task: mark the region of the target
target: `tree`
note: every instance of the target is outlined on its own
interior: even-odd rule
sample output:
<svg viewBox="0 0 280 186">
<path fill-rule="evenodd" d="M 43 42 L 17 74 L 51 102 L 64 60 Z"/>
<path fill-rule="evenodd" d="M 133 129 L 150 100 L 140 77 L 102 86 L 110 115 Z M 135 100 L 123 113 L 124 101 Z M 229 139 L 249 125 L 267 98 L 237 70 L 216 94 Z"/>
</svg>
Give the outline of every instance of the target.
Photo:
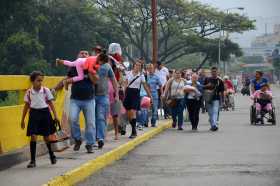
<svg viewBox="0 0 280 186">
<path fill-rule="evenodd" d="M 196 52 L 200 52 L 196 46 L 196 40 L 203 41 L 202 38 L 206 38 L 222 30 L 229 32 L 241 32 L 254 28 L 253 21 L 250 21 L 247 17 L 236 14 L 226 14 L 218 10 L 194 1 L 172 0 L 162 0 L 158 2 L 158 15 L 157 15 L 159 31 L 159 60 L 169 63 L 189 54 Z M 146 42 L 151 41 L 151 36 L 150 32 L 151 28 L 151 16 L 150 1 L 146 0 L 134 0 L 130 1 L 114 0 L 96 0 L 101 10 L 108 18 L 118 23 L 128 39 L 132 45 L 139 50 L 142 57 L 145 57 L 146 61 L 151 61 L 149 54 L 145 51 Z"/>
<path fill-rule="evenodd" d="M 7 39 L 5 43 L 2 44 L 1 49 L 2 53 L 1 56 L 4 56 L 0 64 L 1 68 L 0 69 L 1 74 L 25 74 L 30 73 L 32 69 L 35 70 L 36 69 L 36 65 L 39 61 L 43 64 L 45 64 L 44 68 L 47 68 L 48 64 L 47 66 L 45 59 L 44 61 L 42 57 L 42 52 L 44 47 L 38 42 L 38 40 L 31 35 L 25 32 L 19 32 L 12 35 Z M 29 66 L 29 67 L 33 66 L 33 68 L 31 69 L 27 67 Z"/>
</svg>

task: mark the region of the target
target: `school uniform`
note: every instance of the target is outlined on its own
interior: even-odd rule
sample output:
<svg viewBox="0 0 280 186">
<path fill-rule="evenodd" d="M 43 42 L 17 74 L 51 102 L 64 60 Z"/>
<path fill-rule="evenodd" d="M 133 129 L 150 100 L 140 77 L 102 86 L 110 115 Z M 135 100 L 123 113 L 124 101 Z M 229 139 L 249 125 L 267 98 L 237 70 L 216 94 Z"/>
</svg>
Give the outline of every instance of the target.
<svg viewBox="0 0 280 186">
<path fill-rule="evenodd" d="M 140 103 L 141 99 L 140 98 L 140 94 L 141 84 L 144 83 L 145 83 L 145 77 L 144 75 L 140 73 L 136 75 L 133 75 L 132 71 L 131 71 L 127 73 L 126 78 L 128 82 L 128 86 L 126 90 L 126 95 L 124 101 L 124 106 L 126 109 L 127 110 L 140 110 Z"/>
<path fill-rule="evenodd" d="M 128 85 L 126 90 L 124 102 L 123 104 L 126 110 L 140 110 L 140 100 L 141 102 L 140 94 L 141 84 L 144 83 L 145 83 L 145 77 L 143 74 L 139 73 L 137 75 L 133 75 L 132 71 L 129 71 L 126 76 L 126 80 L 128 81 Z M 132 128 L 132 132 L 130 138 L 134 138 L 137 136 L 136 125 L 136 118 L 132 118 L 130 122 Z"/>
<path fill-rule="evenodd" d="M 52 134 L 56 131 L 52 117 L 50 111 L 49 106 L 47 102 L 53 100 L 54 98 L 49 89 L 45 87 L 40 87 L 42 88 L 38 91 L 37 91 L 32 88 L 27 90 L 24 99 L 25 102 L 29 104 L 30 108 L 29 115 L 29 119 L 27 129 L 27 136 L 38 135 L 44 136 L 48 136 Z"/>
</svg>

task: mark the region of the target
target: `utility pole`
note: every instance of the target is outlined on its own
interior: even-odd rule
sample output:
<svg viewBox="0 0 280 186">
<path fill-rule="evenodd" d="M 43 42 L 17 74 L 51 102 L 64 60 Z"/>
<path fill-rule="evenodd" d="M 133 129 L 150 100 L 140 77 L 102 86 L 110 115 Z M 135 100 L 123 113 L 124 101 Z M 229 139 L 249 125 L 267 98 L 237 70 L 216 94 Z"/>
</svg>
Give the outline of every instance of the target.
<svg viewBox="0 0 280 186">
<path fill-rule="evenodd" d="M 158 45 L 157 28 L 157 0 L 151 0 L 152 2 L 152 8 L 151 6 L 152 10 L 152 48 L 153 46 L 152 55 L 152 62 L 155 66 L 158 60 Z"/>
</svg>

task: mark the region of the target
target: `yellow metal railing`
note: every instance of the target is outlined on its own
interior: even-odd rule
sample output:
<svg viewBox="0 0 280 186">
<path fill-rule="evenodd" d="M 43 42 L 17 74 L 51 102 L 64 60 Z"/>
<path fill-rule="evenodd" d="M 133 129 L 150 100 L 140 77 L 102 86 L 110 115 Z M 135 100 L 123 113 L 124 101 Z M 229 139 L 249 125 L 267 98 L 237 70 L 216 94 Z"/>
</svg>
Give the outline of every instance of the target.
<svg viewBox="0 0 280 186">
<path fill-rule="evenodd" d="M 22 130 L 20 127 L 20 123 L 23 106 L 23 97 L 26 90 L 31 87 L 31 83 L 29 81 L 29 77 L 20 75 L 0 75 L 0 91 L 19 91 L 19 99 L 17 105 L 11 106 L 6 106 L 0 107 L 0 153 L 10 152 L 23 147 L 29 143 L 29 139 L 26 136 L 26 130 Z M 60 117 L 62 115 L 64 102 L 64 91 L 60 91 L 57 95 L 55 103 L 56 109 Z M 63 77 L 45 77 L 44 82 L 44 86 L 51 88 L 55 86 Z"/>
</svg>

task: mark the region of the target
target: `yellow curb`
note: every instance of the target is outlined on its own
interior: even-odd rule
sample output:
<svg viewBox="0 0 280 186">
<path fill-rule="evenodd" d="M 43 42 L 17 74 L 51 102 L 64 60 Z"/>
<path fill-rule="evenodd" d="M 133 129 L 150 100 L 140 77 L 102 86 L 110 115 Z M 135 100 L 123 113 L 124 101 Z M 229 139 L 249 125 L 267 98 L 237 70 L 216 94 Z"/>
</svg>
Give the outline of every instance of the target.
<svg viewBox="0 0 280 186">
<path fill-rule="evenodd" d="M 42 185 L 45 186 L 70 186 L 82 181 L 83 180 L 94 173 L 110 164 L 119 159 L 132 150 L 137 146 L 153 137 L 158 134 L 162 132 L 164 130 L 171 127 L 170 122 L 167 121 L 157 127 L 130 141 L 100 156 L 93 160 L 91 160 L 72 170 L 65 173 L 65 174 L 55 177 L 47 183 Z"/>
</svg>

